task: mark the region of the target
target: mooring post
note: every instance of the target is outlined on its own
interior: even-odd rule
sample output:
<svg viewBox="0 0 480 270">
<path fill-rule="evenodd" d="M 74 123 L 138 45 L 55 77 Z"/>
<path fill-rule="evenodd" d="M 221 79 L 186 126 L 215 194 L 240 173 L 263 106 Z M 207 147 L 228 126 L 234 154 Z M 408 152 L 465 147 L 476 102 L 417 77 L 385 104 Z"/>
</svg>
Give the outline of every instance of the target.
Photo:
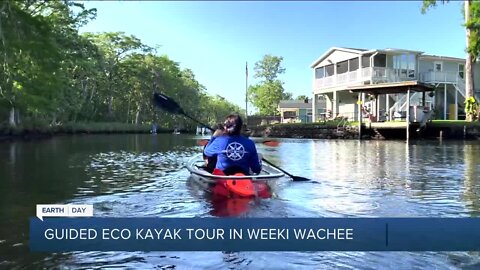
<svg viewBox="0 0 480 270">
<path fill-rule="evenodd" d="M 361 140 L 362 136 L 362 131 L 361 133 L 362 125 L 362 113 L 363 115 L 362 108 L 363 103 L 362 100 L 362 94 L 360 91 L 358 94 L 358 99 L 357 103 L 358 107 L 358 117 L 359 121 L 358 132 L 358 139 Z"/>
<path fill-rule="evenodd" d="M 408 88 L 407 91 L 407 103 L 406 120 L 406 136 L 407 142 L 409 141 L 410 131 L 410 88 Z"/>
</svg>

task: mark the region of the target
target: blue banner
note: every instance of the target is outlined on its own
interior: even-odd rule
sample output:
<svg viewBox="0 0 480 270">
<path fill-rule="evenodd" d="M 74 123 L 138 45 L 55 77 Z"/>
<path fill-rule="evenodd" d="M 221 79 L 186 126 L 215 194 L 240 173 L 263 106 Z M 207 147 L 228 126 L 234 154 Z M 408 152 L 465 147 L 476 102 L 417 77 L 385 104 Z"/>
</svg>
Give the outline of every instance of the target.
<svg viewBox="0 0 480 270">
<path fill-rule="evenodd" d="M 30 218 L 30 250 L 38 252 L 85 251 L 476 251 L 480 250 L 480 219 L 473 218 L 243 218 L 91 218 L 45 218 L 43 222 L 37 218 Z"/>
</svg>

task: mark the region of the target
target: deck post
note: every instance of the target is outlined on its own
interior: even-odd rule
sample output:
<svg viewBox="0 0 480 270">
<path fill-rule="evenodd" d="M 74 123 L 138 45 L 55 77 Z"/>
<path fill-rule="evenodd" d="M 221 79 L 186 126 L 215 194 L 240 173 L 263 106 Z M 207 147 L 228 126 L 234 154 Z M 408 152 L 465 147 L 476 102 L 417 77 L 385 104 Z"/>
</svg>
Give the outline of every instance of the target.
<svg viewBox="0 0 480 270">
<path fill-rule="evenodd" d="M 444 120 L 447 120 L 447 85 L 445 82 L 444 87 Z"/>
<path fill-rule="evenodd" d="M 407 142 L 409 141 L 410 129 L 410 88 L 408 88 L 407 91 L 407 103 L 406 120 L 406 136 Z"/>
<path fill-rule="evenodd" d="M 389 99 L 390 101 L 389 94 L 386 94 L 385 96 L 386 98 L 385 105 L 386 103 L 385 108 L 385 112 L 387 116 L 386 122 L 387 121 L 391 121 L 392 119 L 391 115 L 390 114 L 390 104 Z"/>
<path fill-rule="evenodd" d="M 360 91 L 358 94 L 358 99 L 357 103 L 358 109 L 358 120 L 359 124 L 358 129 L 358 139 L 361 140 L 362 136 L 361 129 L 362 131 L 362 113 L 363 115 L 362 109 L 363 105 L 362 98 L 362 94 Z"/>
<path fill-rule="evenodd" d="M 334 105 L 332 109 L 332 117 L 335 119 L 337 117 L 338 111 L 338 97 L 337 92 L 335 89 L 333 92 L 333 102 L 334 100 L 333 105 Z"/>
<path fill-rule="evenodd" d="M 455 88 L 455 120 L 458 120 L 458 92 Z"/>
</svg>

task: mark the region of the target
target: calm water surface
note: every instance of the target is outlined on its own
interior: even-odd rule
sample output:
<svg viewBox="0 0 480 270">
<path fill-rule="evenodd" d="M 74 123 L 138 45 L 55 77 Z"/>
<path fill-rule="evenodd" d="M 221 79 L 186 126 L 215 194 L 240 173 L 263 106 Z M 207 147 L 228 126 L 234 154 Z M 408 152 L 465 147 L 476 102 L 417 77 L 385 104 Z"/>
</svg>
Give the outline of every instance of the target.
<svg viewBox="0 0 480 270">
<path fill-rule="evenodd" d="M 433 252 L 235 252 L 79 252 L 60 254 L 30 253 L 28 247 L 28 217 L 35 216 L 35 203 L 66 203 L 93 204 L 95 216 L 112 217 L 207 217 L 237 214 L 241 217 L 478 217 L 480 213 L 480 142 L 425 141 L 407 144 L 402 141 L 283 140 L 278 148 L 258 147 L 265 157 L 293 174 L 313 178 L 312 182 L 291 182 L 287 179 L 277 182 L 275 198 L 250 203 L 244 212 L 230 206 L 213 204 L 199 187 L 189 180 L 189 173 L 184 167 L 186 161 L 201 149 L 196 144 L 197 137 L 182 135 L 92 135 L 58 137 L 44 141 L 0 143 L 0 269 L 135 269 L 326 269 L 480 269 L 480 254 L 476 252 L 437 253 Z"/>
</svg>

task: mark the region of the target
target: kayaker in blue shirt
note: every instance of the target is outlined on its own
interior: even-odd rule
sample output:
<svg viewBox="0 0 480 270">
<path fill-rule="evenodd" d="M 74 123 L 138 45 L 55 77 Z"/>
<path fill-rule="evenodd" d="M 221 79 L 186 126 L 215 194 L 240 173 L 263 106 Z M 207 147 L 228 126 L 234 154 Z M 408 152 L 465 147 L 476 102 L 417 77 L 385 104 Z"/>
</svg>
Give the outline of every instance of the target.
<svg viewBox="0 0 480 270">
<path fill-rule="evenodd" d="M 241 131 L 243 124 L 241 117 L 237 114 L 232 114 L 226 117 L 224 124 L 224 128 L 223 135 L 212 138 L 205 148 L 203 153 L 208 157 L 218 156 L 217 157 L 216 169 L 223 171 L 226 175 L 230 175 L 241 172 L 248 175 L 252 172 L 257 174 L 260 173 L 262 165 L 258 155 L 255 143 L 250 139 L 241 135 Z"/>
</svg>

